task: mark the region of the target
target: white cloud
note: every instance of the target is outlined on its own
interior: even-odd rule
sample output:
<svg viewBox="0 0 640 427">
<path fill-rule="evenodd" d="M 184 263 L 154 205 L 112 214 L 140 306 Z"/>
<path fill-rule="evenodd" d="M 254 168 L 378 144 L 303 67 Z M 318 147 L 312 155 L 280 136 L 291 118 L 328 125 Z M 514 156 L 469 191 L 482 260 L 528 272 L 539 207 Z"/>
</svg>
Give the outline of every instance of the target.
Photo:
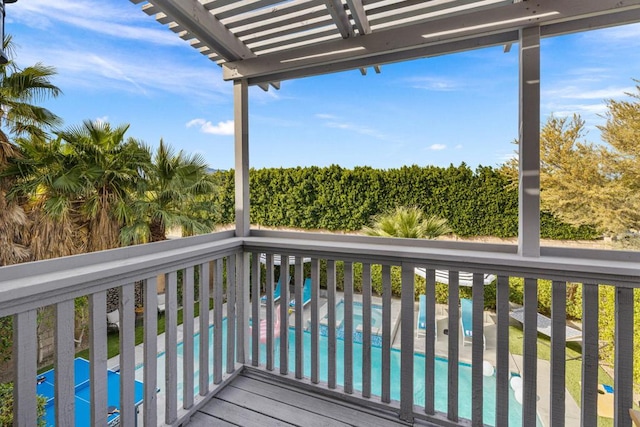
<svg viewBox="0 0 640 427">
<path fill-rule="evenodd" d="M 321 119 L 325 119 L 330 120 L 336 119 L 336 116 L 329 114 L 321 113 L 319 113 L 314 116 Z"/>
<path fill-rule="evenodd" d="M 339 129 L 384 140 L 388 139 L 386 135 L 375 129 L 370 127 L 353 123 L 352 122 L 342 121 L 335 115 L 323 113 L 319 113 L 314 116 L 325 121 L 324 126 L 335 129 Z"/>
<path fill-rule="evenodd" d="M 544 97 L 568 99 L 593 100 L 600 100 L 618 98 L 626 95 L 624 94 L 634 92 L 634 87 L 631 86 L 621 87 L 591 88 L 583 86 L 565 86 L 545 91 L 543 95 Z"/>
<path fill-rule="evenodd" d="M 434 91 L 453 91 L 459 89 L 461 85 L 454 81 L 448 78 L 438 77 L 423 76 L 421 77 L 415 77 L 407 79 L 412 88 Z"/>
<path fill-rule="evenodd" d="M 186 125 L 186 127 L 199 127 L 201 132 L 210 134 L 219 135 L 234 135 L 234 120 L 228 120 L 223 122 L 219 122 L 216 126 L 209 121 L 199 118 L 189 121 Z"/>
<path fill-rule="evenodd" d="M 430 150 L 436 151 L 440 151 L 445 149 L 448 147 L 444 144 L 433 144 L 427 148 Z"/>
</svg>

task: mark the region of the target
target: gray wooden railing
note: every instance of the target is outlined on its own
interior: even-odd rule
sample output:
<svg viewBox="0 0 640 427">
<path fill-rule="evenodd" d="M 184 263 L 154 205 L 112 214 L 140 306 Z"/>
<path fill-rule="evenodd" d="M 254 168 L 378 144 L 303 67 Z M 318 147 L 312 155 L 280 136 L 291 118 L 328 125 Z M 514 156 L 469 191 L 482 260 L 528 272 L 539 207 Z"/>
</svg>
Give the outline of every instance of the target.
<svg viewBox="0 0 640 427">
<path fill-rule="evenodd" d="M 136 362 L 134 348 L 134 283 L 144 283 L 144 403 L 141 417 L 145 425 L 179 425 L 244 368 L 274 374 L 281 380 L 357 403 L 398 413 L 405 420 L 420 418 L 444 425 L 482 425 L 485 419 L 483 400 L 485 351 L 482 340 L 473 340 L 470 353 L 472 398 L 470 422 L 460 418 L 458 372 L 460 355 L 459 272 L 473 272 L 473 337 L 483 336 L 483 275 L 489 273 L 497 275 L 495 362 L 496 425 L 509 424 L 509 277 L 525 277 L 524 315 L 522 423 L 528 426 L 536 423 L 538 409 L 537 310 L 537 279 L 553 280 L 552 328 L 549 396 L 540 396 L 549 402 L 548 425 L 565 426 L 565 370 L 566 282 L 583 283 L 582 391 L 579 416 L 583 426 L 596 425 L 598 370 L 598 283 L 616 287 L 615 392 L 615 426 L 630 426 L 627 410 L 632 405 L 633 335 L 633 289 L 640 286 L 640 256 L 636 253 L 543 248 L 540 258 L 520 258 L 514 246 L 379 238 L 303 233 L 252 231 L 250 238 L 236 238 L 229 232 L 41 262 L 0 268 L 0 316 L 14 316 L 14 390 L 16 425 L 36 425 L 36 309 L 53 304 L 56 308 L 56 387 L 57 425 L 73 425 L 73 352 L 74 298 L 88 295 L 90 306 L 89 345 L 90 349 L 92 425 L 105 425 L 107 352 L 106 345 L 106 290 L 118 287 L 120 320 L 121 423 L 133 426 L 136 418 L 132 392 Z M 436 270 L 449 270 L 448 301 L 447 408 L 436 411 L 435 397 L 444 391 L 435 389 L 436 332 L 430 328 L 415 342 L 416 315 L 415 272 L 417 266 L 426 270 L 426 325 L 437 324 L 435 284 Z M 157 384 L 157 354 L 163 342 L 157 340 L 156 277 L 166 277 L 165 337 L 165 383 Z M 414 406 L 414 343 L 424 348 L 424 406 Z M 290 295 L 286 280 L 282 280 L 279 306 L 274 301 L 275 271 L 288 271 L 290 262 L 296 310 L 289 314 Z M 391 368 L 395 330 L 393 326 L 394 304 L 400 309 L 399 344 L 400 377 L 393 377 Z M 306 272 L 311 278 L 311 301 L 305 309 L 302 298 L 306 259 L 311 263 Z M 338 338 L 336 310 L 339 283 L 343 291 L 344 321 Z M 392 299 L 392 269 L 401 269 L 401 301 Z M 372 307 L 374 298 L 382 306 L 381 327 L 372 333 Z M 382 294 L 372 295 L 372 267 L 381 268 Z M 354 299 L 362 300 L 362 330 L 353 321 Z M 353 336 L 358 333 L 362 372 L 357 372 Z M 372 358 L 372 343 L 381 349 L 380 367 Z M 194 313 L 194 285 L 198 285 L 200 312 Z M 183 371 L 183 396 L 178 396 L 178 369 Z M 177 342 L 182 341 L 183 366 L 178 368 Z M 178 336 L 178 307 L 182 305 L 182 340 Z M 166 404 L 158 417 L 158 387 Z M 177 301 L 178 277 L 183 281 L 182 301 Z M 261 343 L 260 323 L 266 320 L 266 335 Z M 197 393 L 193 380 L 198 360 Z M 259 296 L 266 293 L 266 302 L 262 308 Z M 256 261 L 266 253 L 264 267 Z M 213 328 L 213 342 L 209 341 L 208 329 Z M 202 332 L 194 338 L 194 324 Z M 326 355 L 319 352 L 326 339 Z M 208 299 L 213 298 L 213 313 L 209 309 Z M 360 384 L 354 384 L 354 376 L 362 377 Z M 362 289 L 354 289 L 354 282 L 362 283 Z M 399 396 L 391 391 L 399 383 Z M 310 369 L 305 371 L 305 360 L 310 360 Z M 197 341 L 200 354 L 193 352 Z M 326 379 L 321 368 L 326 362 Z"/>
</svg>

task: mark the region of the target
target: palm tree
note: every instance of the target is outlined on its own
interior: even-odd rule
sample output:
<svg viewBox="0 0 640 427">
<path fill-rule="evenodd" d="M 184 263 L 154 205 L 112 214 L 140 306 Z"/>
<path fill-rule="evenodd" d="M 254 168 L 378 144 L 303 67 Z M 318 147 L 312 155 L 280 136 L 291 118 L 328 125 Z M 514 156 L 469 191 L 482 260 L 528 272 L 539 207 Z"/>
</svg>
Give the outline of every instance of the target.
<svg viewBox="0 0 640 427">
<path fill-rule="evenodd" d="M 6 64 L 0 65 L 0 248 L 0 266 L 26 261 L 31 257 L 24 243 L 25 229 L 28 224 L 28 219 L 18 200 L 14 198 L 7 198 L 7 194 L 13 186 L 15 177 L 5 173 L 12 161 L 20 157 L 20 150 L 10 141 L 10 136 L 31 135 L 44 136 L 45 130 L 58 125 L 62 120 L 45 108 L 34 105 L 33 103 L 50 97 L 57 97 L 62 91 L 49 81 L 55 73 L 55 69 L 38 64 L 20 70 L 14 61 L 14 51 L 11 36 L 6 36 L 3 42 L 4 51 L 8 54 L 9 60 Z"/>
<path fill-rule="evenodd" d="M 426 217 L 422 209 L 415 207 L 398 207 L 393 211 L 373 217 L 373 226 L 363 228 L 363 232 L 368 235 L 375 236 L 413 238 L 427 238 L 432 239 L 451 232 L 452 231 L 447 224 L 447 220 L 434 216 Z"/>
<path fill-rule="evenodd" d="M 87 234 L 87 251 L 95 251 L 119 247 L 121 228 L 132 220 L 130 218 L 132 201 L 131 196 L 141 183 L 146 169 L 151 164 L 148 152 L 140 142 L 132 138 L 124 139 L 130 125 L 122 125 L 114 128 L 108 123 L 87 121 L 80 126 L 73 127 L 58 133 L 75 159 L 73 167 L 66 172 L 65 178 L 78 181 L 75 185 L 81 186 L 82 198 L 79 210 L 86 222 L 84 226 Z"/>
<path fill-rule="evenodd" d="M 198 197 L 211 193 L 215 187 L 207 171 L 208 167 L 203 157 L 197 154 L 190 156 L 181 151 L 176 154 L 172 148 L 161 140 L 159 146 L 153 155 L 151 165 L 146 171 L 146 178 L 138 189 L 138 193 L 134 207 L 134 220 L 122 230 L 121 239 L 123 244 L 153 242 L 165 240 L 167 228 L 180 227 L 183 235 L 199 234 L 211 231 L 211 226 L 197 216 L 192 208 L 196 202 Z M 150 157 L 152 151 L 148 148 Z"/>
</svg>

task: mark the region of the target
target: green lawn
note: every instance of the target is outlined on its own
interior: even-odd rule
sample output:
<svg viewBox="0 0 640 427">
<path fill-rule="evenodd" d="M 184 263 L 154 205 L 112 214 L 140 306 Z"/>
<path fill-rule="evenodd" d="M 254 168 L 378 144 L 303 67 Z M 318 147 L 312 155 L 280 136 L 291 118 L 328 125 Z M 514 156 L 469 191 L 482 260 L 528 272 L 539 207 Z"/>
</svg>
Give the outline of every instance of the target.
<svg viewBox="0 0 640 427">
<path fill-rule="evenodd" d="M 581 403 L 581 384 L 580 386 L 582 364 L 581 349 L 580 345 L 576 343 L 569 343 L 566 349 L 566 388 L 579 407 Z M 520 327 L 510 326 L 510 353 L 518 355 L 522 355 L 523 330 Z M 550 338 L 544 335 L 538 333 L 538 358 L 549 361 L 551 349 L 550 342 Z M 613 385 L 613 379 L 600 367 L 598 371 L 598 382 L 606 384 Z M 608 427 L 613 425 L 613 419 L 598 417 L 598 426 Z"/>
</svg>

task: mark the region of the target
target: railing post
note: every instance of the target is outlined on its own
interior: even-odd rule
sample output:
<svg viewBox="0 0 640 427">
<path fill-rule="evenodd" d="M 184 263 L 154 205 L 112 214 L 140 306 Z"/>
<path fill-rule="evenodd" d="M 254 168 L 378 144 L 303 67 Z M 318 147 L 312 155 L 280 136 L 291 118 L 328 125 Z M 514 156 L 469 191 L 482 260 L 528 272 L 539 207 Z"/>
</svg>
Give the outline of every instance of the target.
<svg viewBox="0 0 640 427">
<path fill-rule="evenodd" d="M 14 398 L 13 411 L 14 415 L 14 427 L 31 427 L 37 425 L 37 413 L 35 380 L 37 371 L 37 348 L 36 323 L 37 315 L 35 309 L 13 315 L 13 360 L 15 377 L 13 394 Z"/>
<path fill-rule="evenodd" d="M 91 425 L 100 425 L 104 420 L 104 414 L 107 410 L 107 338 L 106 307 L 107 295 L 106 291 L 100 291 L 89 296 L 90 334 L 89 352 L 90 358 L 91 416 Z"/>
<path fill-rule="evenodd" d="M 236 284 L 237 290 L 236 295 L 237 317 L 237 344 L 237 362 L 243 364 L 248 363 L 251 350 L 249 347 L 249 319 L 251 311 L 250 298 L 250 255 L 247 251 L 236 255 Z"/>
<path fill-rule="evenodd" d="M 614 424 L 616 427 L 631 426 L 631 421 L 627 411 L 632 407 L 633 393 L 633 385 L 632 376 L 634 360 L 634 292 L 633 288 L 626 288 L 616 287 L 615 332 L 615 366 L 614 391 Z"/>
<path fill-rule="evenodd" d="M 75 419 L 74 356 L 74 321 L 75 315 L 74 304 L 74 300 L 70 299 L 56 304 L 55 323 L 55 394 L 56 416 L 56 425 L 61 427 L 74 425 L 80 421 Z"/>
<path fill-rule="evenodd" d="M 401 358 L 401 369 L 400 373 L 401 377 L 400 410 L 400 418 L 408 422 L 413 422 L 414 388 L 414 325 L 414 308 L 415 294 L 414 290 L 415 272 L 415 265 L 411 264 L 402 264 L 401 318 L 401 341 L 402 345 Z"/>
</svg>

